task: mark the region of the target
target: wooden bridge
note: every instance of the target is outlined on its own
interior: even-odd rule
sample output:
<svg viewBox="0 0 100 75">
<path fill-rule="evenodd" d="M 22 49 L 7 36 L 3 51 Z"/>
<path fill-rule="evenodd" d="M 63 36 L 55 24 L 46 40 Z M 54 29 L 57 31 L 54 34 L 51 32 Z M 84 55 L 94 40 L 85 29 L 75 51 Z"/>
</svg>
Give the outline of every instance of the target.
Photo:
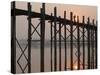
<svg viewBox="0 0 100 75">
<path fill-rule="evenodd" d="M 50 59 L 51 67 L 51 71 L 56 71 L 57 71 L 57 42 L 59 42 L 59 71 L 61 71 L 61 47 L 61 39 L 62 37 L 64 41 L 65 55 L 65 59 L 64 70 L 67 70 L 67 64 L 65 63 L 69 62 L 67 60 L 67 49 L 66 42 L 67 44 L 67 39 L 70 38 L 70 70 L 73 70 L 74 68 L 73 50 L 73 45 L 74 47 L 73 40 L 74 42 L 73 38 L 75 38 L 77 42 L 77 48 L 76 46 L 77 52 L 76 50 L 77 65 L 77 69 L 80 70 L 82 65 L 82 68 L 83 69 L 92 69 L 97 68 L 97 20 L 95 25 L 94 18 L 91 24 L 90 22 L 90 18 L 87 19 L 87 23 L 85 23 L 85 16 L 83 16 L 82 21 L 82 23 L 79 22 L 79 16 L 74 16 L 72 11 L 71 13 L 70 11 L 70 20 L 66 19 L 66 11 L 64 11 L 64 14 L 63 19 L 61 16 L 57 17 L 57 9 L 58 8 L 54 7 L 54 13 L 51 13 L 51 15 L 46 14 L 45 9 L 45 3 L 42 4 L 42 8 L 40 8 L 40 13 L 32 11 L 31 5 L 29 2 L 27 6 L 28 10 L 17 9 L 16 6 L 16 2 L 12 2 L 11 5 L 12 6 L 11 13 L 11 47 L 11 72 L 13 73 L 17 73 L 16 68 L 16 62 L 20 68 L 23 74 L 24 72 L 25 74 L 25 69 L 28 68 L 28 73 L 32 72 L 31 71 L 31 52 L 31 46 L 32 36 L 36 31 L 39 36 L 40 36 L 40 71 L 43 72 L 44 72 L 45 68 L 44 67 L 44 59 L 45 35 L 45 21 L 49 21 L 47 22 L 50 23 L 51 27 L 50 29 L 51 41 L 50 39 L 51 45 L 50 44 L 51 48 L 51 60 Z M 23 51 L 20 44 L 17 38 L 16 37 L 16 16 L 23 16 L 21 15 L 28 16 L 28 43 Z M 25 67 L 23 69 L 19 61 L 23 54 L 24 56 L 27 61 L 27 63 Z M 16 59 L 16 42 L 20 48 L 22 52 L 18 59 Z M 33 18 L 40 18 L 40 23 L 36 26 L 38 27 L 34 27 L 31 20 Z M 87 62 L 86 64 L 85 50 L 85 36 L 87 39 Z M 82 57 L 82 61 L 81 61 L 80 48 L 80 42 L 82 42 L 82 52 L 83 50 Z M 54 63 L 52 61 L 53 61 L 52 56 L 53 48 L 53 44 L 54 46 Z M 28 48 L 28 56 L 27 58 L 24 52 L 25 52 L 26 48 Z M 64 27 L 64 36 L 62 35 L 61 30 L 62 27 Z M 37 29 L 40 24 L 40 34 L 37 30 Z M 77 32 L 77 34 L 75 37 L 74 33 L 75 29 Z M 59 40 L 57 40 L 57 34 L 59 34 Z M 67 36 L 67 30 L 70 34 L 70 35 Z M 57 29 L 57 24 L 59 27 L 58 31 Z M 68 28 L 67 29 L 67 24 L 70 27 Z M 32 27 L 35 30 L 33 31 L 32 32 Z M 83 64 L 81 65 L 80 63 L 80 61 Z M 53 63 L 54 65 L 54 70 L 53 69 Z M 73 27 L 75 26 L 76 28 L 74 29 Z M 79 39 L 82 38 L 82 41 Z M 82 35 L 82 36 L 80 35 L 81 33 Z M 88 65 L 87 66 L 87 67 L 84 66 Z M 77 17 L 77 21 L 76 19 Z"/>
</svg>

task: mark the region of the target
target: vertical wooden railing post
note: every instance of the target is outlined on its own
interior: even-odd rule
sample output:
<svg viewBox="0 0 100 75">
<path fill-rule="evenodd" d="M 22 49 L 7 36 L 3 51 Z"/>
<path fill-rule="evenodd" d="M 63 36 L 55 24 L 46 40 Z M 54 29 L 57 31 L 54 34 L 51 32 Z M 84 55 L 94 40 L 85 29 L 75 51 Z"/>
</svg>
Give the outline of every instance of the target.
<svg viewBox="0 0 100 75">
<path fill-rule="evenodd" d="M 54 9 L 54 18 L 55 16 L 54 23 L 54 71 L 57 71 L 57 51 L 56 40 L 57 42 L 56 33 L 56 27 L 57 29 L 56 23 L 57 11 L 55 6 Z"/>
<path fill-rule="evenodd" d="M 79 71 L 80 67 L 80 36 L 79 25 L 78 26 L 79 20 L 79 16 L 77 16 L 77 43 L 78 49 L 77 47 L 78 53 L 78 64 L 77 62 L 78 68 L 77 68 Z"/>
<path fill-rule="evenodd" d="M 61 22 L 59 21 L 59 71 L 61 71 Z M 61 18 L 59 15 L 59 19 Z"/>
<path fill-rule="evenodd" d="M 97 57 L 98 55 L 97 51 L 98 53 L 97 48 L 97 38 L 98 40 L 97 35 L 97 27 L 95 30 L 95 68 L 98 68 L 97 63 L 98 65 L 97 59 L 99 58 Z M 98 24 L 96 20 L 96 22 L 96 27 Z"/>
<path fill-rule="evenodd" d="M 11 73 L 14 73 L 15 75 L 16 71 L 16 16 L 15 11 L 16 13 L 15 9 L 16 5 L 15 7 L 15 1 L 13 2 L 11 2 L 11 6 L 13 11 L 11 13 Z"/>
<path fill-rule="evenodd" d="M 95 48 L 94 44 L 95 46 L 94 41 L 95 41 L 94 38 L 94 32 L 95 30 L 93 26 L 93 41 L 92 39 L 93 43 L 93 46 L 92 51 L 93 49 L 92 56 L 93 54 L 92 65 L 93 70 L 94 68 L 94 46 Z M 95 23 L 94 25 L 94 19 L 92 22 L 94 27 Z"/>
<path fill-rule="evenodd" d="M 94 69 L 94 28 L 93 26 L 93 29 L 90 30 L 92 31 L 91 38 L 91 43 L 92 49 L 91 62 L 91 69 Z M 92 25 L 94 26 L 94 21 L 93 19 L 92 21 Z"/>
<path fill-rule="evenodd" d="M 90 31 L 90 69 L 92 69 L 93 61 L 92 62 L 93 58 L 93 28 L 91 28 Z"/>
<path fill-rule="evenodd" d="M 85 34 L 85 30 L 84 25 L 85 21 L 85 17 L 83 15 L 83 35 L 82 33 L 83 37 L 83 69 L 85 69 L 85 37 L 84 39 Z"/>
<path fill-rule="evenodd" d="M 66 23 L 65 22 L 67 21 L 64 21 L 64 33 L 65 41 L 64 39 L 65 43 L 64 41 L 65 45 L 65 68 L 63 69 L 67 70 L 67 53 L 66 40 Z M 64 20 L 66 20 L 66 11 L 64 11 Z"/>
<path fill-rule="evenodd" d="M 40 41 L 41 39 L 40 45 L 41 43 L 40 47 L 41 45 L 40 54 L 41 54 L 40 57 L 40 63 L 41 61 L 40 66 L 40 71 L 43 72 L 44 72 L 44 51 L 45 39 L 45 3 L 42 4 L 41 13 L 41 24 L 40 28 L 41 36 Z"/>
<path fill-rule="evenodd" d="M 74 13 L 70 12 L 70 22 L 71 20 L 70 25 L 70 67 L 72 71 L 73 69 L 73 22 L 72 24 L 73 18 L 73 14 Z"/>
<path fill-rule="evenodd" d="M 52 46 L 53 48 L 52 41 L 53 41 L 52 36 L 53 36 L 52 33 L 52 29 L 53 25 L 51 20 L 50 22 L 51 28 L 50 32 L 51 34 L 51 73 L 53 71 L 52 68 Z M 51 15 L 52 17 L 52 12 Z"/>
<path fill-rule="evenodd" d="M 31 13 L 30 15 L 31 11 L 31 6 L 29 2 L 28 4 L 28 73 L 31 73 Z"/>
<path fill-rule="evenodd" d="M 88 65 L 88 69 L 90 69 L 90 28 L 89 27 L 90 21 L 89 17 L 88 20 L 87 26 L 88 25 L 87 31 L 88 43 L 88 53 L 87 51 L 88 55 L 87 53 Z"/>
</svg>

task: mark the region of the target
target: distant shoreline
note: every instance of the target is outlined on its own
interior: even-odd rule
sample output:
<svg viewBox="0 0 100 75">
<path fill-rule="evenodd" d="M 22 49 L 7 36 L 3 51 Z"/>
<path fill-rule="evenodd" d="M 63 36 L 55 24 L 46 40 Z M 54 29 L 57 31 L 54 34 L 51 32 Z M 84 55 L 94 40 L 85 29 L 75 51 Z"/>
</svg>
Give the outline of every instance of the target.
<svg viewBox="0 0 100 75">
<path fill-rule="evenodd" d="M 32 40 L 30 41 L 36 42 L 40 42 L 40 40 Z M 45 40 L 46 42 L 50 42 L 51 40 Z M 70 40 L 66 40 L 67 43 L 68 42 L 70 42 Z M 65 42 L 63 39 L 62 41 L 61 39 L 61 42 Z M 73 42 L 78 42 L 75 40 L 73 40 Z M 85 41 L 84 42 L 89 42 L 87 40 Z M 55 40 L 58 42 L 59 42 L 59 40 Z M 55 41 L 53 40 L 52 40 L 53 43 Z M 83 42 L 82 40 L 79 42 Z"/>
</svg>

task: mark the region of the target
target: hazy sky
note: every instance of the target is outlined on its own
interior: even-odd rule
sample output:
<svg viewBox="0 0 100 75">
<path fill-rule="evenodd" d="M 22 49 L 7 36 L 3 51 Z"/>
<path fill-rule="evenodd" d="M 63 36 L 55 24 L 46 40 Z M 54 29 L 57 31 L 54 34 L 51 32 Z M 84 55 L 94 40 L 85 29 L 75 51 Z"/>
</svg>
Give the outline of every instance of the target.
<svg viewBox="0 0 100 75">
<path fill-rule="evenodd" d="M 67 17 L 65 18 L 69 19 L 70 13 L 71 12 L 75 13 L 73 14 L 79 16 L 80 20 L 81 23 L 82 17 L 83 16 L 85 16 L 86 20 L 88 16 L 89 18 L 90 16 L 92 22 L 92 19 L 95 19 L 96 21 L 97 17 L 97 7 L 95 6 L 91 6 L 77 5 L 62 4 L 58 4 L 46 3 L 46 14 L 50 14 L 53 13 L 55 5 L 57 8 L 57 16 L 59 16 L 63 17 L 64 12 L 66 9 L 66 12 L 67 16 L 66 14 Z M 17 27 L 17 37 L 20 39 L 26 39 L 27 37 L 28 31 L 27 33 L 28 27 L 28 25 L 27 16 L 17 16 L 16 20 L 18 21 L 16 21 Z M 33 3 L 35 2 L 31 3 L 32 7 L 32 11 L 39 12 L 40 12 L 41 4 L 42 3 Z M 23 9 L 27 10 L 27 2 L 16 2 L 16 8 Z M 47 20 L 46 23 L 46 39 L 50 37 L 49 33 L 50 34 L 49 30 L 50 32 L 50 24 L 48 24 Z M 37 19 L 32 19 L 32 22 L 35 27 L 39 22 L 39 20 Z M 35 39 L 39 38 L 36 33 L 33 35 L 34 40 Z M 39 28 L 38 29 L 39 31 Z"/>
</svg>

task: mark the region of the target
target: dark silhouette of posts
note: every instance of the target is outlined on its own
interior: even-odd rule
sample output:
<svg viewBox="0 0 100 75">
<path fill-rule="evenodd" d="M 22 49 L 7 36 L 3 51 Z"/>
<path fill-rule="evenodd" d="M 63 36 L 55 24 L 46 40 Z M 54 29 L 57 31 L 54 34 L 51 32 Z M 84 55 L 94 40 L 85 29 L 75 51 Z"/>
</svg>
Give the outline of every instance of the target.
<svg viewBox="0 0 100 75">
<path fill-rule="evenodd" d="M 91 28 L 91 52 L 92 50 L 91 55 L 91 69 L 95 68 L 94 67 L 94 26 L 92 30 Z M 92 20 L 92 24 L 94 25 L 94 20 Z"/>
<path fill-rule="evenodd" d="M 73 18 L 73 14 L 74 13 L 70 12 L 70 67 L 72 71 L 73 69 L 73 22 L 72 24 Z"/>
<path fill-rule="evenodd" d="M 93 58 L 92 62 L 93 62 L 92 68 L 94 69 L 94 44 L 95 46 L 94 41 L 95 41 L 94 38 L 94 32 L 95 30 L 93 26 L 93 53 L 92 51 Z M 95 25 L 94 22 L 94 20 L 92 21 L 93 25 Z"/>
<path fill-rule="evenodd" d="M 83 38 L 82 37 L 83 41 L 83 69 L 85 69 L 85 40 L 84 35 L 85 37 L 85 31 L 84 27 L 85 17 L 83 15 L 83 34 L 82 32 Z"/>
<path fill-rule="evenodd" d="M 40 66 L 40 71 L 43 72 L 44 72 L 44 47 L 45 43 L 44 45 L 45 41 L 45 3 L 42 4 L 41 13 L 41 22 L 40 29 L 41 35 L 40 42 L 41 40 L 40 45 L 41 43 L 40 47 L 41 47 L 40 52 L 41 56 L 40 54 L 40 63 L 41 61 Z"/>
<path fill-rule="evenodd" d="M 65 43 L 64 41 L 65 45 L 65 68 L 63 69 L 67 70 L 67 53 L 66 40 L 66 23 L 65 22 L 67 21 L 64 21 L 64 34 L 65 40 L 64 38 Z M 66 11 L 64 11 L 64 19 L 66 19 Z"/>
<path fill-rule="evenodd" d="M 97 51 L 97 38 L 98 40 L 97 35 L 97 29 L 95 29 L 95 68 L 99 68 L 97 66 L 98 63 L 97 62 L 98 57 L 96 56 L 98 56 Z M 96 27 L 98 25 L 96 20 Z"/>
<path fill-rule="evenodd" d="M 75 20 L 76 16 L 73 16 L 73 14 L 74 13 L 70 12 L 70 20 L 67 20 L 66 17 L 66 11 L 64 11 L 64 18 L 58 17 L 57 16 L 57 10 L 55 6 L 54 9 L 54 16 L 46 14 L 45 13 L 45 5 L 44 3 L 42 4 L 41 13 L 33 12 L 31 10 L 31 6 L 29 2 L 28 5 L 28 10 L 16 9 L 15 6 L 15 2 L 12 2 L 11 19 L 11 72 L 15 74 L 16 72 L 16 61 L 19 65 L 19 66 L 23 73 L 25 70 L 27 66 L 28 70 L 28 73 L 32 72 L 31 71 L 31 38 L 32 34 L 36 31 L 37 33 L 40 37 L 40 71 L 43 72 L 44 72 L 44 55 L 45 39 L 45 20 L 49 20 L 50 22 L 51 28 L 50 33 L 51 31 L 51 60 L 50 58 L 51 66 L 51 71 L 53 71 L 53 63 L 54 65 L 54 71 L 57 71 L 57 33 L 59 33 L 59 65 L 59 69 L 61 72 L 61 64 L 62 66 L 61 59 L 61 47 L 62 49 L 61 36 L 64 40 L 65 56 L 64 62 L 65 60 L 64 69 L 65 70 L 67 70 L 67 45 L 67 38 L 70 37 L 70 69 L 73 70 L 73 61 L 74 63 L 73 54 L 73 45 L 74 45 L 73 41 L 73 37 L 76 38 L 73 34 L 73 33 L 77 28 L 77 45 L 78 55 L 77 60 L 78 58 L 77 66 L 78 64 L 78 69 L 80 69 L 80 61 L 81 63 L 80 56 L 80 51 L 81 47 L 80 45 L 81 41 L 80 32 L 81 31 L 83 36 L 82 38 L 83 42 L 83 59 L 82 57 L 83 63 L 83 69 L 85 69 L 85 55 L 87 55 L 87 61 L 88 69 L 93 68 L 97 68 L 97 27 L 98 26 L 94 26 L 94 19 L 93 21 L 93 25 L 90 24 L 90 20 L 88 17 L 88 21 L 86 25 L 84 21 L 84 17 L 85 18 L 83 15 L 83 22 L 81 23 L 79 23 L 79 17 L 77 17 L 77 21 Z M 18 43 L 16 36 L 16 16 L 20 16 L 18 15 L 23 15 L 28 16 L 28 44 L 25 48 L 24 51 L 21 47 L 19 43 L 18 44 L 20 47 L 22 51 L 22 53 L 18 60 L 16 60 L 16 44 L 16 40 Z M 34 30 L 31 35 L 31 24 L 32 26 L 31 19 L 33 18 L 40 18 L 40 22 L 36 28 L 33 25 Z M 26 60 L 27 60 L 28 64 L 23 68 L 21 64 L 18 62 L 20 59 L 22 55 L 24 55 Z M 86 38 L 85 31 L 85 27 L 87 30 L 87 54 L 85 54 L 85 36 Z M 53 47 L 53 43 L 54 45 L 54 64 L 52 60 Z M 26 57 L 24 53 L 27 48 L 28 46 L 28 57 Z M 61 29 L 64 25 L 64 37 L 62 36 Z M 38 33 L 37 28 L 40 24 L 40 34 Z M 67 31 L 66 33 L 66 29 L 71 34 L 67 37 L 66 38 Z M 67 28 L 66 25 L 69 25 L 70 27 L 70 29 Z M 57 30 L 57 25 L 60 25 L 59 26 L 59 30 Z M 73 30 L 73 26 L 77 26 L 76 25 L 78 26 Z M 80 29 L 81 26 L 83 28 L 82 32 Z M 54 44 L 53 41 L 53 33 L 54 35 Z M 54 31 L 53 28 L 53 23 L 54 25 Z M 74 17 L 74 21 L 73 20 Z M 56 23 L 58 22 L 58 24 Z M 97 25 L 97 21 L 96 24 Z M 92 35 L 93 33 L 93 37 Z"/>
<path fill-rule="evenodd" d="M 11 6 L 13 11 L 11 13 L 11 73 L 14 73 L 15 75 L 16 71 L 16 18 L 15 9 L 16 5 L 15 7 L 15 1 L 11 3 Z"/>
<path fill-rule="evenodd" d="M 92 42 L 93 38 L 92 40 L 93 34 L 92 33 L 92 29 L 90 29 L 90 69 L 92 69 L 92 58 L 93 60 L 92 56 L 93 58 L 92 53 L 92 49 L 93 45 Z"/>
<path fill-rule="evenodd" d="M 57 25 L 56 27 L 57 24 L 56 23 L 57 11 L 55 6 L 54 8 L 54 71 L 57 71 L 57 51 L 56 40 L 57 42 L 56 35 L 56 31 Z"/>
<path fill-rule="evenodd" d="M 59 71 L 61 71 L 61 22 L 59 20 Z M 59 18 L 61 18 L 60 15 Z"/>
<path fill-rule="evenodd" d="M 52 68 L 52 46 L 53 48 L 52 41 L 53 41 L 52 37 L 53 36 L 52 33 L 53 28 L 52 30 L 53 25 L 51 20 L 50 22 L 51 28 L 50 33 L 51 31 L 51 73 L 53 71 Z M 52 17 L 52 12 L 51 15 Z"/>
<path fill-rule="evenodd" d="M 31 73 L 31 16 L 30 11 L 31 13 L 31 6 L 29 2 L 28 4 L 28 73 Z"/>
<path fill-rule="evenodd" d="M 77 16 L 77 44 L 78 48 L 77 46 L 78 54 L 78 64 L 77 62 L 78 68 L 77 68 L 79 71 L 80 67 L 80 36 L 79 25 L 78 26 L 79 20 L 79 16 Z"/>
<path fill-rule="evenodd" d="M 88 57 L 87 56 L 88 60 L 88 67 L 86 68 L 90 69 L 90 28 L 89 27 L 90 21 L 89 17 L 88 19 L 88 23 L 87 24 L 88 26 L 87 31 L 88 43 L 88 50 L 87 55 Z"/>
</svg>

